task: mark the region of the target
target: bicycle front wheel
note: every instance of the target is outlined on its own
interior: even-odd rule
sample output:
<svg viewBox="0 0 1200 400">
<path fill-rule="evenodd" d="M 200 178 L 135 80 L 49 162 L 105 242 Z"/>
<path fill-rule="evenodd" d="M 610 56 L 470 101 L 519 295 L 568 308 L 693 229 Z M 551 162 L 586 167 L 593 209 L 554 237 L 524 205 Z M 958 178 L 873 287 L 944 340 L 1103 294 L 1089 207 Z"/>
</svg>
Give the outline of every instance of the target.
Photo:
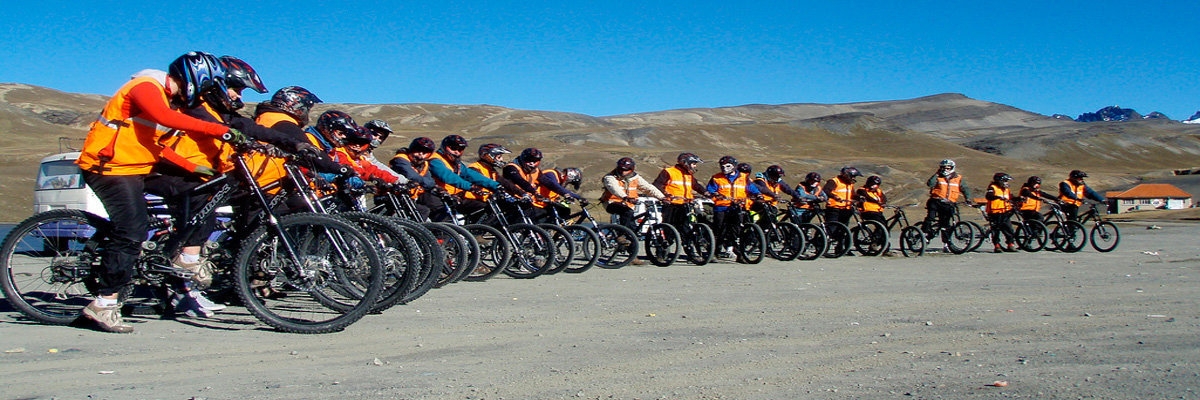
<svg viewBox="0 0 1200 400">
<path fill-rule="evenodd" d="M 700 223 L 688 223 L 687 227 L 690 231 L 690 235 L 682 235 L 683 245 L 684 251 L 688 261 L 695 265 L 705 265 L 712 259 L 715 247 L 715 235 L 708 225 Z"/>
<path fill-rule="evenodd" d="M 246 238 L 238 258 L 235 272 L 238 295 L 250 313 L 268 325 L 285 332 L 312 334 L 339 331 L 357 321 L 375 306 L 383 287 L 383 263 L 376 249 L 376 243 L 349 222 L 324 214 L 298 213 L 280 217 L 277 228 L 266 224 Z M 289 246 L 294 252 L 295 259 L 287 250 Z M 331 302 L 345 307 L 330 307 Z"/>
<path fill-rule="evenodd" d="M 950 226 L 950 232 L 943 237 L 950 252 L 957 255 L 970 251 L 974 248 L 977 238 L 981 244 L 981 231 L 977 230 L 975 225 L 968 222 L 960 221 Z"/>
<path fill-rule="evenodd" d="M 514 251 L 514 257 L 503 271 L 508 276 L 520 279 L 531 279 L 543 274 L 555 265 L 555 247 L 551 234 L 545 230 L 534 225 L 521 223 L 511 225 L 507 228 L 513 237 L 512 243 Z"/>
<path fill-rule="evenodd" d="M 765 256 L 766 250 L 766 241 L 764 232 L 759 226 L 753 223 L 744 223 L 740 228 L 736 240 L 735 253 L 737 257 L 737 261 L 746 264 L 757 264 L 761 262 Z"/>
<path fill-rule="evenodd" d="M 491 226 L 480 224 L 470 224 L 465 227 L 479 244 L 480 250 L 480 261 L 478 265 L 464 280 L 477 282 L 486 280 L 498 274 L 508 265 L 512 258 L 512 247 L 501 231 Z"/>
<path fill-rule="evenodd" d="M 771 257 L 783 261 L 790 261 L 795 259 L 804 247 L 804 235 L 795 224 L 788 222 L 780 222 L 775 225 L 775 229 L 771 229 L 765 230 L 767 245 L 767 254 Z"/>
<path fill-rule="evenodd" d="M 94 279 L 92 269 L 98 266 L 102 240 L 110 225 L 106 219 L 80 210 L 54 210 L 37 214 L 21 222 L 8 235 L 0 246 L 0 265 L 4 266 L 0 274 L 0 286 L 8 303 L 26 316 L 42 323 L 64 325 L 73 321 L 93 298 Z"/>
<path fill-rule="evenodd" d="M 569 267 L 572 262 L 575 255 L 575 243 L 570 232 L 560 226 L 553 224 L 539 224 L 538 226 L 544 229 L 551 234 L 553 246 L 555 247 L 555 258 L 554 265 L 544 273 L 546 274 L 555 274 Z"/>
<path fill-rule="evenodd" d="M 1091 229 L 1090 236 L 1091 243 L 1093 248 L 1100 252 L 1110 252 L 1119 244 L 1120 238 L 1120 234 L 1116 225 L 1110 222 L 1104 221 L 1098 223 Z"/>
<path fill-rule="evenodd" d="M 818 225 L 810 223 L 801 223 L 797 225 L 804 237 L 804 244 L 797 257 L 798 259 L 807 261 L 819 258 L 825 253 L 829 244 L 825 230 Z"/>
<path fill-rule="evenodd" d="M 645 241 L 647 255 L 652 264 L 662 267 L 670 266 L 678 257 L 680 253 L 680 234 L 672 225 L 662 223 L 652 225 L 647 233 Z"/>
<path fill-rule="evenodd" d="M 575 254 L 570 265 L 564 271 L 570 273 L 582 273 L 594 266 L 599 258 L 600 254 L 600 239 L 598 234 L 592 229 L 582 225 L 568 225 L 563 227 L 571 234 L 571 237 L 575 244 Z"/>
<path fill-rule="evenodd" d="M 615 269 L 623 267 L 629 264 L 637 257 L 639 248 L 638 239 L 635 233 L 627 227 L 616 224 L 600 224 L 596 230 L 601 240 L 601 250 L 597 265 L 602 268 Z"/>
<path fill-rule="evenodd" d="M 852 230 L 853 242 L 856 250 L 865 256 L 877 256 L 883 253 L 887 249 L 888 243 L 888 232 L 885 226 L 877 221 L 871 220 L 864 220 Z"/>
<path fill-rule="evenodd" d="M 829 244 L 826 249 L 824 256 L 828 258 L 838 258 L 843 256 L 849 252 L 852 245 L 852 238 L 850 230 L 846 225 L 836 221 L 829 221 L 825 223 L 825 231 Z"/>
</svg>

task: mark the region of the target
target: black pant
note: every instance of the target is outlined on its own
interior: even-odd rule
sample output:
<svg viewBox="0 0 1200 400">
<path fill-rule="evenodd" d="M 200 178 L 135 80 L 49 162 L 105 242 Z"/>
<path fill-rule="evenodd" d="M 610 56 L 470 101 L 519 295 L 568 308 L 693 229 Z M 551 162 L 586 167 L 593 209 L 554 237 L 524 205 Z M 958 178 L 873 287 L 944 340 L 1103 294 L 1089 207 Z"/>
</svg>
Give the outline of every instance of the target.
<svg viewBox="0 0 1200 400">
<path fill-rule="evenodd" d="M 152 173 L 145 178 L 144 182 L 146 192 L 163 197 L 171 212 L 172 216 L 175 220 L 175 226 L 188 231 L 179 231 L 175 236 L 182 246 L 201 246 L 215 230 L 216 222 L 216 217 L 215 213 L 207 217 L 196 226 L 189 228 L 184 224 L 206 206 L 214 191 L 193 192 L 194 189 L 204 183 L 198 176 L 177 166 L 166 164 L 158 164 L 153 168 Z"/>
<path fill-rule="evenodd" d="M 848 227 L 850 221 L 854 214 L 854 210 L 849 208 L 843 209 L 826 207 L 825 212 L 825 217 L 826 221 L 836 221 L 847 225 Z"/>
<path fill-rule="evenodd" d="M 141 251 L 141 242 L 146 239 L 149 227 L 146 208 L 144 179 L 146 175 L 102 175 L 84 171 L 83 176 L 86 183 L 96 194 L 104 206 L 112 226 L 100 255 L 101 259 L 98 269 L 93 272 L 98 282 L 98 293 L 103 296 L 114 295 L 131 282 L 133 270 Z"/>
<path fill-rule="evenodd" d="M 932 229 L 935 225 L 940 229 L 943 242 L 948 239 L 950 227 L 956 206 L 953 202 L 944 201 L 941 199 L 931 198 L 926 202 L 927 214 L 924 221 L 927 229 Z"/>
<path fill-rule="evenodd" d="M 1079 206 L 1065 203 L 1061 203 L 1061 209 L 1065 215 L 1066 219 L 1072 221 L 1077 221 L 1078 217 Z"/>
<path fill-rule="evenodd" d="M 716 242 L 718 250 L 727 245 L 732 245 L 726 241 L 732 241 L 736 234 L 738 226 L 740 222 L 740 213 L 747 211 L 731 206 L 719 211 L 714 211 L 714 233 L 716 237 Z"/>
<path fill-rule="evenodd" d="M 416 212 L 423 218 L 427 218 L 432 221 L 437 222 L 446 222 L 451 220 L 447 211 L 445 205 L 441 198 L 429 191 L 425 191 L 418 195 L 417 199 L 415 199 L 415 204 Z"/>
<path fill-rule="evenodd" d="M 1021 210 L 1020 213 L 1023 219 L 1029 221 L 1035 220 L 1038 221 L 1042 221 L 1042 217 L 1040 213 L 1036 210 Z"/>
<path fill-rule="evenodd" d="M 992 228 L 992 243 L 999 247 L 1001 242 L 1000 237 L 1003 232 L 1004 238 L 1004 243 L 1011 245 L 1014 241 L 1015 234 L 1010 220 L 1015 212 L 1009 211 L 1008 212 L 988 214 L 988 219 Z"/>
<path fill-rule="evenodd" d="M 607 205 L 605 209 L 609 214 L 615 217 L 615 223 L 625 226 L 636 233 L 638 229 L 637 223 L 634 219 L 634 210 L 623 203 L 614 202 Z"/>
</svg>

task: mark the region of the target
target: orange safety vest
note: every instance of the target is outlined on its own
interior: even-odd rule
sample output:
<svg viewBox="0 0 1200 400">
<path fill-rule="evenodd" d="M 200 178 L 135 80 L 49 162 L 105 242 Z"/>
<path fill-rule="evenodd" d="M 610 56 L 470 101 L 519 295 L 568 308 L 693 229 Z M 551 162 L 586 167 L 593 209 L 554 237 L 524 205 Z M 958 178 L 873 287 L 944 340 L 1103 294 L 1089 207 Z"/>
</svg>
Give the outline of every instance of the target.
<svg viewBox="0 0 1200 400">
<path fill-rule="evenodd" d="M 286 177 L 286 170 L 284 167 L 285 159 L 282 158 L 272 157 L 259 153 L 251 153 L 245 157 L 247 165 L 255 180 L 260 187 L 265 187 Z M 286 121 L 296 123 L 297 121 L 292 117 L 286 114 L 278 112 L 267 112 L 259 115 L 256 119 L 256 124 L 271 128 L 280 122 Z M 274 187 L 267 191 L 270 194 L 274 194 L 281 190 L 281 187 Z"/>
<path fill-rule="evenodd" d="M 661 190 L 667 195 L 677 197 L 668 202 L 672 204 L 684 204 L 693 199 L 694 176 L 686 173 L 678 165 L 663 169 L 668 173 L 669 179 Z"/>
<path fill-rule="evenodd" d="M 823 190 L 819 184 L 815 188 L 815 192 L 809 192 L 802 183 L 797 189 L 805 193 L 819 198 L 823 194 Z M 806 201 L 800 199 L 796 199 L 793 203 L 795 207 L 803 209 L 809 209 L 813 208 L 813 205 Z"/>
<path fill-rule="evenodd" d="M 1060 199 L 1062 202 L 1076 206 L 1082 205 L 1085 194 L 1086 185 L 1084 184 L 1075 185 L 1069 179 L 1062 182 L 1067 184 L 1078 200 L 1072 199 L 1068 197 L 1063 193 L 1060 194 Z M 1061 190 L 1061 184 L 1060 186 L 1060 192 Z"/>
<path fill-rule="evenodd" d="M 833 192 L 835 194 L 843 200 L 838 200 L 830 196 L 827 201 L 826 205 L 828 208 L 843 209 L 850 209 L 854 206 L 851 201 L 854 191 L 854 187 L 853 183 L 844 183 L 838 178 L 836 177 L 831 179 L 835 184 L 836 186 Z"/>
<path fill-rule="evenodd" d="M 170 149 L 187 161 L 193 164 L 215 169 L 221 172 L 232 170 L 233 166 L 228 160 L 233 151 L 232 147 L 215 137 L 209 136 L 194 136 L 181 131 L 172 130 L 170 134 L 160 137 L 160 144 Z M 207 103 L 201 103 L 205 110 L 217 120 L 221 120 L 220 115 Z"/>
<path fill-rule="evenodd" d="M 1011 197 L 1009 188 L 1001 187 L 993 183 L 990 188 L 992 192 L 997 198 L 993 200 L 989 200 L 986 205 L 986 212 L 990 214 L 995 214 L 1004 213 L 1012 210 L 1012 206 L 1010 202 Z"/>
<path fill-rule="evenodd" d="M 428 163 L 435 159 L 440 160 L 456 174 L 458 174 L 460 164 L 456 162 L 452 163 L 441 154 L 436 151 L 432 153 L 430 160 L 426 161 L 426 169 L 430 168 Z M 434 176 L 435 181 L 439 187 L 443 189 L 447 193 L 453 195 L 466 191 L 457 187 L 439 180 Z"/>
<path fill-rule="evenodd" d="M 140 175 L 149 173 L 155 163 L 159 161 L 162 147 L 157 141 L 168 129 L 154 122 L 130 114 L 132 106 L 130 93 L 135 86 L 149 81 L 161 89 L 164 103 L 168 102 L 165 88 L 162 83 L 152 77 L 139 77 L 131 80 L 121 87 L 107 103 L 96 121 L 92 123 L 80 155 L 76 162 L 81 169 L 105 175 Z"/>
<path fill-rule="evenodd" d="M 542 172 L 540 168 L 535 168 L 533 172 L 527 173 L 524 170 L 518 163 L 509 163 L 508 165 L 516 166 L 519 175 L 530 184 L 535 190 L 534 194 L 538 194 L 540 187 L 537 180 L 541 173 Z M 540 208 L 545 206 L 544 202 L 539 201 L 535 198 L 533 202 L 533 205 Z"/>
<path fill-rule="evenodd" d="M 863 201 L 861 204 L 860 211 L 865 212 L 882 212 L 883 208 L 882 205 L 876 203 Z M 883 196 L 882 191 L 879 187 L 873 190 L 863 188 L 864 190 L 871 199 L 877 201 L 881 200 Z"/>
<path fill-rule="evenodd" d="M 638 197 L 638 185 L 632 182 L 627 181 L 620 176 L 616 176 L 616 180 L 618 184 L 624 192 L 621 196 L 612 193 L 605 185 L 606 189 L 600 198 L 601 201 L 607 204 L 620 203 L 632 209 L 635 208 L 635 204 L 629 202 L 624 200 L 624 197 Z"/>
<path fill-rule="evenodd" d="M 781 184 L 777 182 L 773 183 L 763 179 L 762 181 L 765 185 L 772 193 L 762 193 L 764 200 L 755 202 L 767 206 L 776 206 L 778 203 L 778 197 L 781 195 L 780 190 Z"/>
<path fill-rule="evenodd" d="M 948 177 L 937 176 L 937 182 L 930 190 L 930 194 L 931 198 L 945 199 L 951 202 L 957 202 L 961 192 L 960 188 L 961 176 L 955 173 L 952 176 Z"/>
<path fill-rule="evenodd" d="M 717 184 L 718 188 L 717 194 L 725 197 L 721 199 L 714 200 L 714 206 L 732 206 L 732 199 L 744 199 L 748 198 L 746 186 L 748 183 L 748 177 L 746 173 L 741 173 L 731 182 L 724 173 L 719 173 L 712 176 L 713 182 Z M 751 205 L 747 201 L 743 207 L 748 210 Z"/>
<path fill-rule="evenodd" d="M 424 176 L 428 176 L 429 164 L 428 160 L 418 169 L 414 163 L 413 165 L 414 169 L 419 175 Z M 418 186 L 413 189 L 410 198 L 417 199 L 419 195 L 425 191 L 424 188 Z M 412 165 L 412 159 L 410 155 L 406 153 L 399 153 L 392 158 L 402 158 L 409 161 Z"/>
<path fill-rule="evenodd" d="M 1024 211 L 1040 211 L 1042 203 L 1042 200 L 1036 195 L 1024 197 L 1026 196 L 1021 196 L 1021 204 L 1019 210 Z M 1030 188 L 1030 190 L 1036 190 L 1036 188 Z"/>
<path fill-rule="evenodd" d="M 552 190 L 548 187 L 539 185 L 537 187 L 539 196 L 544 197 L 552 201 L 556 201 L 563 196 L 562 195 Z M 562 185 L 565 178 L 564 174 L 563 174 L 556 170 L 552 170 L 554 173 L 557 180 Z"/>
<path fill-rule="evenodd" d="M 497 180 L 497 175 L 491 166 L 485 164 L 481 161 L 478 161 L 467 166 L 467 168 L 472 169 L 480 173 L 484 176 L 494 181 Z M 491 194 L 485 193 L 481 196 L 469 191 L 467 191 L 463 194 L 466 199 L 473 199 L 483 201 L 487 200 Z"/>
</svg>

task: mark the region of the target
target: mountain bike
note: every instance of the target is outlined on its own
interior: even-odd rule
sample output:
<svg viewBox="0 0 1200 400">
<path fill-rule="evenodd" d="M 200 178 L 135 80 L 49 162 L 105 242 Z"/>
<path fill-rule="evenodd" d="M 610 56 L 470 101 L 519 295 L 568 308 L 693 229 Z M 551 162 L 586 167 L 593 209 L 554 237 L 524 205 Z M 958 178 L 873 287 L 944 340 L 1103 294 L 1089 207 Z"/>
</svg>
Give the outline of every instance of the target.
<svg viewBox="0 0 1200 400">
<path fill-rule="evenodd" d="M 900 227 L 899 242 L 899 246 L 902 253 L 907 257 L 919 256 L 923 255 L 927 244 L 927 240 L 920 228 L 911 224 L 908 219 L 904 208 L 915 206 L 915 203 L 901 206 L 885 205 L 884 208 L 894 210 L 893 215 L 886 220 L 886 228 L 890 233 L 895 227 Z"/>
<path fill-rule="evenodd" d="M 786 220 L 791 222 L 797 226 L 804 235 L 804 244 L 802 248 L 798 253 L 797 259 L 804 260 L 814 260 L 824 255 L 829 247 L 828 235 L 822 225 L 811 223 L 812 218 L 816 218 L 815 209 L 816 205 L 811 205 L 807 208 L 801 207 L 795 202 L 790 202 L 786 214 L 781 216 L 781 220 Z"/>
<path fill-rule="evenodd" d="M 595 264 L 601 268 L 612 269 L 621 268 L 629 264 L 637 257 L 639 249 L 638 237 L 636 233 L 627 227 L 618 224 L 600 223 L 590 214 L 589 207 L 584 206 L 577 212 L 565 217 L 564 220 L 569 221 L 574 220 L 571 224 L 591 227 L 599 239 L 598 257 Z M 577 272 L 568 267 L 567 272 Z"/>
<path fill-rule="evenodd" d="M 1085 227 L 1079 222 L 1067 219 L 1059 204 L 1047 203 L 1050 209 L 1044 216 L 1045 224 L 1048 231 L 1048 240 L 1046 248 L 1050 250 L 1054 250 L 1069 253 L 1077 252 L 1087 245 L 1087 235 Z"/>
<path fill-rule="evenodd" d="M 1089 201 L 1089 209 L 1079 217 L 1079 223 L 1085 225 L 1089 222 L 1093 223 L 1089 233 L 1090 242 L 1093 248 L 1100 252 L 1109 252 L 1115 249 L 1120 241 L 1120 232 L 1116 225 L 1103 219 L 1097 203 Z"/>
<path fill-rule="evenodd" d="M 634 215 L 632 219 L 638 223 L 635 231 L 643 239 L 647 256 L 652 264 L 662 267 L 670 266 L 679 257 L 681 250 L 681 241 L 680 234 L 675 227 L 664 222 L 660 203 L 657 199 L 650 197 L 641 197 L 637 202 L 645 208 L 644 212 Z"/>
</svg>

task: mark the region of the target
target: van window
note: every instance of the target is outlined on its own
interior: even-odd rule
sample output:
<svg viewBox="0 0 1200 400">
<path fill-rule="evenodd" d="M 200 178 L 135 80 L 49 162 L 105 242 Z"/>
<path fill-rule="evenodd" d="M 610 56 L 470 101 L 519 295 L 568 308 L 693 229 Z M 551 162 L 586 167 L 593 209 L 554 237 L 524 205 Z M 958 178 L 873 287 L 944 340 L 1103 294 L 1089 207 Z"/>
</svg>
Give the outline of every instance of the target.
<svg viewBox="0 0 1200 400">
<path fill-rule="evenodd" d="M 78 189 L 84 187 L 80 169 L 74 162 L 74 160 L 61 160 L 42 163 L 38 174 L 36 190 L 71 189 Z"/>
</svg>

